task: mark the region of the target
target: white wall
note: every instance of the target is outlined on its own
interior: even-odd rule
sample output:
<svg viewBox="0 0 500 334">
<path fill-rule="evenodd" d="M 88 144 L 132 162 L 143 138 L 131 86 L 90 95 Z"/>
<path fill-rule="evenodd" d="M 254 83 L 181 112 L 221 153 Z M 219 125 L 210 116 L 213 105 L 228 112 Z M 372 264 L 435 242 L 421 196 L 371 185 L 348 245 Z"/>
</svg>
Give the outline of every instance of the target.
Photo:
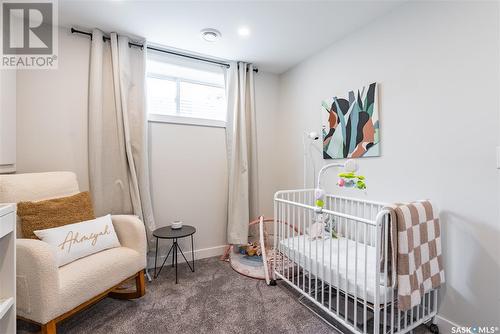
<svg viewBox="0 0 500 334">
<path fill-rule="evenodd" d="M 65 170 L 74 171 L 77 175 L 81 189 L 88 189 L 87 119 L 88 80 L 89 62 L 89 52 L 90 40 L 86 37 L 71 35 L 68 29 L 59 29 L 59 66 L 57 70 L 17 70 L 17 173 Z"/>
<path fill-rule="evenodd" d="M 150 160 L 152 195 L 155 218 L 158 225 L 168 225 L 175 220 L 182 220 L 187 224 L 195 226 L 197 230 L 195 247 L 201 252 L 197 257 L 213 256 L 221 253 L 226 242 L 227 185 L 225 129 L 199 126 L 180 125 L 150 122 Z"/>
<path fill-rule="evenodd" d="M 499 31 L 498 4 L 494 2 L 422 2 L 405 4 L 297 66 L 282 76 L 278 113 L 280 118 L 280 137 L 279 148 L 282 170 L 280 184 L 281 188 L 300 187 L 302 180 L 302 156 L 301 131 L 306 130 L 321 130 L 321 101 L 336 94 L 341 94 L 370 82 L 379 82 L 382 157 L 362 159 L 359 163 L 368 181 L 368 193 L 366 197 L 389 202 L 431 198 L 441 210 L 447 284 L 444 288 L 439 315 L 461 325 L 499 325 L 500 311 L 499 234 L 499 175 L 495 165 L 495 148 L 499 141 Z"/>
<path fill-rule="evenodd" d="M 280 172 L 280 165 L 276 162 L 277 151 L 277 139 L 280 134 L 278 124 L 277 111 L 279 107 L 278 101 L 279 95 L 279 77 L 274 74 L 259 72 L 255 77 L 256 112 L 257 126 L 257 140 L 258 158 L 259 180 L 259 206 L 261 214 L 267 217 L 273 217 L 273 195 L 279 189 L 277 179 Z"/>
<path fill-rule="evenodd" d="M 17 75 L 17 137 L 18 173 L 62 170 L 76 171 L 82 191 L 88 189 L 87 132 L 87 110 L 89 55 L 90 40 L 83 36 L 71 35 L 67 29 L 59 29 L 59 68 L 55 70 L 20 70 Z M 225 129 L 158 123 L 150 123 L 150 147 L 152 196 L 156 220 L 159 225 L 166 225 L 179 218 L 189 224 L 196 226 L 198 230 L 195 247 L 199 252 L 198 257 L 215 255 L 221 252 L 226 242 L 226 230 L 227 173 Z M 263 213 L 271 215 L 274 169 L 272 144 L 274 124 L 273 114 L 277 104 L 278 92 L 278 76 L 259 72 L 256 76 L 257 115 L 259 138 L 259 164 L 262 169 L 260 174 L 261 204 Z"/>
<path fill-rule="evenodd" d="M 0 173 L 6 173 L 15 171 L 16 157 L 16 70 L 10 70 L 2 69 L 0 72 Z"/>
<path fill-rule="evenodd" d="M 197 257 L 210 256 L 220 254 L 226 242 L 227 194 L 226 134 L 223 128 L 171 124 L 150 122 L 150 153 L 153 205 L 157 222 L 165 225 L 176 219 L 196 227 L 198 231 L 196 238 Z M 274 160 L 274 150 L 273 141 L 275 130 L 274 112 L 277 106 L 278 90 L 278 76 L 261 72 L 255 76 L 256 111 L 258 139 L 259 179 L 259 201 L 262 214 L 272 217 L 273 205 L 272 198 L 277 183 L 273 181 L 276 175 Z M 189 243 L 183 243 L 182 246 L 190 247 Z"/>
</svg>

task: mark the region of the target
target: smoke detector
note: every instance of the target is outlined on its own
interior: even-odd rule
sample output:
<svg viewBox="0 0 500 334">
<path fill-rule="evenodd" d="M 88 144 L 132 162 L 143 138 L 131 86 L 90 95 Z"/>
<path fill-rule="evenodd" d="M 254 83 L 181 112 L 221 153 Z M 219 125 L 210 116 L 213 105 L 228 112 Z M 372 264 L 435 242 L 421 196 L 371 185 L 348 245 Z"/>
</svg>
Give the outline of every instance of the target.
<svg viewBox="0 0 500 334">
<path fill-rule="evenodd" d="M 210 42 L 214 42 L 221 38 L 221 33 L 217 30 L 212 28 L 209 28 L 201 30 L 201 35 L 204 40 Z"/>
</svg>

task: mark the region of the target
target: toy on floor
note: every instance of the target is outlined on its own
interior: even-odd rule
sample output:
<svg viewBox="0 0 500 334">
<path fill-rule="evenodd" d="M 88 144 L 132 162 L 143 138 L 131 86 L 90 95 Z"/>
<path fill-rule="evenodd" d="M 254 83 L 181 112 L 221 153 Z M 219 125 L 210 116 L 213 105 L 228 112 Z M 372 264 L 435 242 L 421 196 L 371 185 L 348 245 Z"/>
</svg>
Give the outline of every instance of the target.
<svg viewBox="0 0 500 334">
<path fill-rule="evenodd" d="M 284 268 L 293 267 L 295 264 L 283 260 L 282 254 L 273 248 L 274 228 L 275 219 L 261 217 L 249 223 L 249 243 L 241 245 L 232 244 L 227 247 L 220 260 L 228 261 L 233 269 L 244 276 L 266 280 L 267 284 L 275 285 L 275 281 L 272 277 L 272 267 L 282 270 Z M 299 230 L 295 227 L 287 225 L 287 222 L 281 222 L 290 229 L 289 234 L 299 234 Z"/>
<path fill-rule="evenodd" d="M 239 248 L 239 252 L 240 254 L 244 254 L 248 256 L 261 256 L 262 252 L 260 244 L 258 241 L 255 241 L 250 243 L 250 242 L 246 245 L 240 245 Z"/>
</svg>

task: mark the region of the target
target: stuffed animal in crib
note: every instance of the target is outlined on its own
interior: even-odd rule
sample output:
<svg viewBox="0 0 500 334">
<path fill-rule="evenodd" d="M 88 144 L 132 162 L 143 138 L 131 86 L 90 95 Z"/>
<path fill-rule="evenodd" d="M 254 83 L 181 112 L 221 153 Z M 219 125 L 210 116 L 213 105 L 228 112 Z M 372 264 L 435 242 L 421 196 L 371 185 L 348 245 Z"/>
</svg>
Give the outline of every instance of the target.
<svg viewBox="0 0 500 334">
<path fill-rule="evenodd" d="M 326 225 L 324 222 L 320 221 L 321 222 L 316 222 L 311 225 L 309 229 L 309 236 L 311 240 L 320 239 L 322 239 L 324 235 L 324 230 L 325 232 Z"/>
<path fill-rule="evenodd" d="M 316 218 L 317 222 L 313 223 L 309 229 L 308 233 L 311 240 L 321 239 L 331 234 L 331 238 L 337 238 L 336 227 L 334 223 L 334 220 L 327 216 L 326 218 L 323 214 L 318 214 Z"/>
</svg>

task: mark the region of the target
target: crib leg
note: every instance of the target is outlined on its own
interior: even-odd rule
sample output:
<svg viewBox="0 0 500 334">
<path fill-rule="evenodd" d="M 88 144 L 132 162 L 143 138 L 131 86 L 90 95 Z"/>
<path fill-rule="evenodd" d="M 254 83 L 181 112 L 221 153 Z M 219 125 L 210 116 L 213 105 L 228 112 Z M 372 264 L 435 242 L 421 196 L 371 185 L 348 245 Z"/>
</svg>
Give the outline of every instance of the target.
<svg viewBox="0 0 500 334">
<path fill-rule="evenodd" d="M 428 326 L 430 332 L 433 334 L 439 334 L 439 328 L 436 324 L 432 323 Z"/>
</svg>

